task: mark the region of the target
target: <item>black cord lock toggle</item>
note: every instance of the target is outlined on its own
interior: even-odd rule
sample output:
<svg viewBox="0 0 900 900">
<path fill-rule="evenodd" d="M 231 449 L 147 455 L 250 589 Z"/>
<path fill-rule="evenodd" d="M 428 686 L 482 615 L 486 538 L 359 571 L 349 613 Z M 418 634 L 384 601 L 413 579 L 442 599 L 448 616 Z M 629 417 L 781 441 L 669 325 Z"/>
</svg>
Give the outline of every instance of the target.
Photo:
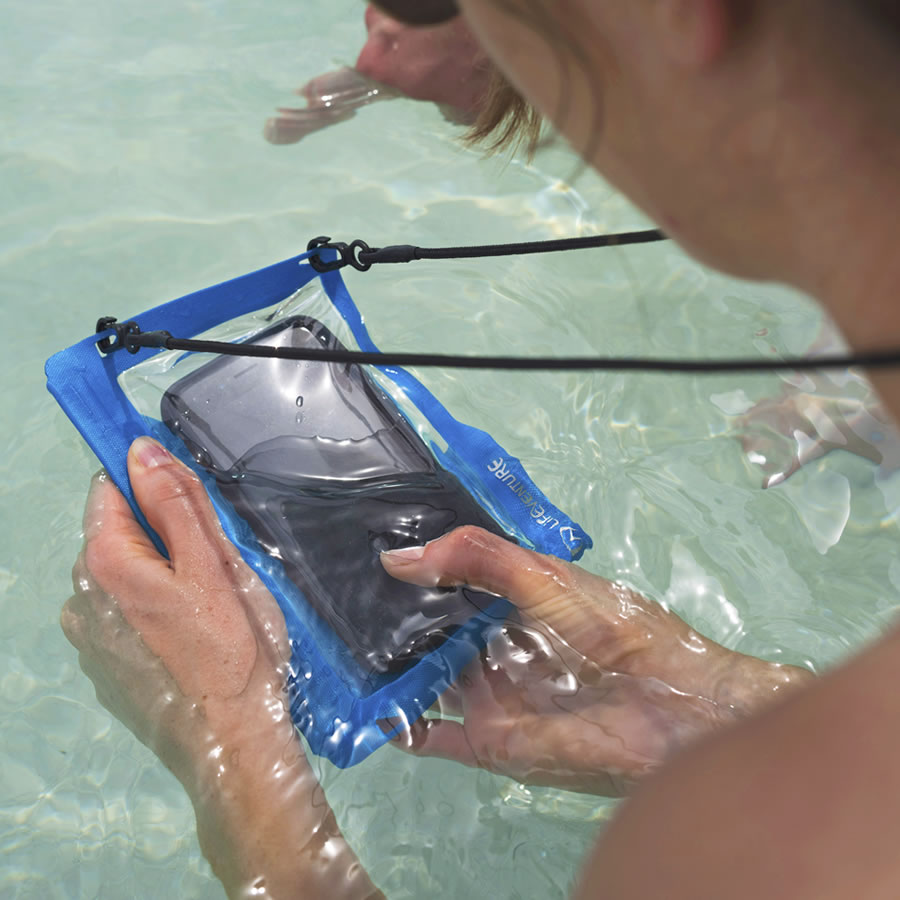
<svg viewBox="0 0 900 900">
<path fill-rule="evenodd" d="M 96 333 L 100 334 L 111 329 L 116 333 L 112 336 L 104 337 L 97 341 L 97 346 L 101 353 L 106 355 L 124 347 L 132 354 L 138 353 L 140 349 L 147 347 L 156 348 L 165 348 L 172 335 L 167 331 L 142 332 L 138 324 L 133 320 L 121 323 L 114 317 L 102 317 L 97 322 Z"/>
<path fill-rule="evenodd" d="M 329 249 L 336 250 L 339 254 L 339 259 L 331 262 L 324 262 L 319 254 L 312 255 L 309 259 L 310 265 L 321 274 L 339 270 L 349 265 L 361 272 L 369 271 L 373 262 L 362 259 L 364 255 L 370 255 L 374 252 L 365 241 L 357 239 L 349 244 L 340 241 L 332 242 L 330 237 L 321 236 L 311 240 L 307 246 L 307 251 L 313 251 L 319 249 Z"/>
<path fill-rule="evenodd" d="M 140 329 L 136 322 L 132 321 L 121 323 L 114 317 L 102 317 L 97 321 L 96 333 L 101 333 L 111 329 L 116 333 L 112 336 L 104 337 L 97 342 L 98 349 L 105 355 L 111 353 L 127 346 L 130 352 L 136 353 L 139 348 L 129 346 L 129 335 L 135 335 L 140 333 Z"/>
</svg>

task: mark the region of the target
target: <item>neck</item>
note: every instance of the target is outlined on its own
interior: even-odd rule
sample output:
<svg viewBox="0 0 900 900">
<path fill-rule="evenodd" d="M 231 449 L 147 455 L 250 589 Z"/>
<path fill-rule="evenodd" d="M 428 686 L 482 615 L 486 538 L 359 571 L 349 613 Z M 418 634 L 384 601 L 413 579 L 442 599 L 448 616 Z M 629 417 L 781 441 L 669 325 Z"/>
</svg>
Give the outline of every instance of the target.
<svg viewBox="0 0 900 900">
<path fill-rule="evenodd" d="M 779 277 L 818 298 L 856 351 L 900 347 L 900 107 L 900 69 L 895 46 L 837 3 L 828 8 L 848 19 L 842 28 L 822 28 L 821 45 L 799 55 L 793 34 L 788 33 L 779 58 L 786 60 L 781 98 L 784 133 L 779 153 L 778 190 L 780 194 L 779 237 L 783 240 Z M 887 407 L 900 419 L 900 373 L 873 377 Z M 798 24 L 809 41 L 810 18 L 806 15 Z"/>
<path fill-rule="evenodd" d="M 900 165 L 899 157 L 892 166 L 892 175 L 884 179 L 878 191 L 875 175 L 877 160 L 859 160 L 872 179 L 870 184 L 861 185 L 857 203 L 849 196 L 833 210 L 833 219 L 819 219 L 818 226 L 823 239 L 820 245 L 818 265 L 809 265 L 807 279 L 798 279 L 798 286 L 819 298 L 854 350 L 886 350 L 900 347 L 900 192 L 897 188 Z M 900 371 L 883 370 L 869 374 L 887 409 L 900 421 Z M 810 222 L 808 227 L 813 230 L 817 223 Z M 863 198 L 870 192 L 868 203 Z"/>
</svg>

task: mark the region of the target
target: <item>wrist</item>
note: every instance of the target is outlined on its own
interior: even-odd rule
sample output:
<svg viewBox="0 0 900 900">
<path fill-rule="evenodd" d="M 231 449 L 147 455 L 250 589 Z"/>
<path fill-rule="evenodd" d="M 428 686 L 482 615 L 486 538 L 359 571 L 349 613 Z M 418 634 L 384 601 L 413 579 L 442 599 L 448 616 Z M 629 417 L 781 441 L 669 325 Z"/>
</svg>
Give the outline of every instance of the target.
<svg viewBox="0 0 900 900">
<path fill-rule="evenodd" d="M 210 725 L 203 752 L 197 756 L 190 784 L 185 784 L 194 806 L 201 849 L 230 897 L 256 896 L 268 900 L 327 897 L 339 900 L 379 896 L 340 831 L 323 792 L 307 759 L 301 741 L 284 704 L 255 704 L 256 713 L 237 717 L 232 709 L 213 704 L 205 716 Z"/>
<path fill-rule="evenodd" d="M 814 673 L 801 667 L 771 662 L 730 651 L 725 651 L 731 655 L 724 663 L 716 694 L 716 702 L 722 711 L 734 718 L 743 718 L 754 714 L 805 687 L 815 680 Z"/>
</svg>

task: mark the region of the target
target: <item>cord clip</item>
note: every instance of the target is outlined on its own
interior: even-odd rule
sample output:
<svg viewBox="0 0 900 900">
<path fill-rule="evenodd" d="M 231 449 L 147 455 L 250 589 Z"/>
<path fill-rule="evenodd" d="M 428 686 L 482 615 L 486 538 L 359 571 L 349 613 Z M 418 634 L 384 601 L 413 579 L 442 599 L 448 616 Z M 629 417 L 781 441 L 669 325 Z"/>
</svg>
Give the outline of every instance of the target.
<svg viewBox="0 0 900 900">
<path fill-rule="evenodd" d="M 132 320 L 122 323 L 118 322 L 115 317 L 102 317 L 97 322 L 96 333 L 100 334 L 111 329 L 116 333 L 112 336 L 104 337 L 97 341 L 97 346 L 102 354 L 107 355 L 124 347 L 130 354 L 137 354 L 141 348 L 167 348 L 167 342 L 173 336 L 167 331 L 142 332 L 137 322 Z"/>
<path fill-rule="evenodd" d="M 339 270 L 349 265 L 361 272 L 369 271 L 373 263 L 362 259 L 363 254 L 370 254 L 374 252 L 366 242 L 358 239 L 349 244 L 338 241 L 332 242 L 330 237 L 321 236 L 311 240 L 307 246 L 307 251 L 312 251 L 320 249 L 331 249 L 339 252 L 339 259 L 331 262 L 324 262 L 319 254 L 315 254 L 308 258 L 313 268 L 321 274 Z"/>
<path fill-rule="evenodd" d="M 135 321 L 121 323 L 114 317 L 102 317 L 97 321 L 96 333 L 101 333 L 113 329 L 115 334 L 98 340 L 97 345 L 100 352 L 106 355 L 124 347 L 128 349 L 130 353 L 136 354 L 140 348 L 130 337 L 140 334 L 140 328 Z"/>
</svg>

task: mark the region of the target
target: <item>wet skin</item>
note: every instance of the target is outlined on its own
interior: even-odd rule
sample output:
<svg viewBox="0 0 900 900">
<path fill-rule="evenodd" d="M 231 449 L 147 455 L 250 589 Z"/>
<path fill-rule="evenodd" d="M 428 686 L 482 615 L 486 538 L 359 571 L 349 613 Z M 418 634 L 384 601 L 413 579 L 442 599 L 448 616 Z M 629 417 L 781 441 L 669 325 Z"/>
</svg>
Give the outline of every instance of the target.
<svg viewBox="0 0 900 900">
<path fill-rule="evenodd" d="M 195 806 L 203 849 L 228 890 L 236 896 L 256 879 L 265 878 L 272 896 L 293 896 L 297 884 L 329 884 L 328 896 L 366 897 L 374 890 L 337 829 L 290 722 L 283 695 L 287 650 L 284 621 L 274 601 L 225 538 L 199 480 L 157 444 L 141 438 L 129 453 L 129 474 L 140 505 L 169 550 L 170 561 L 159 555 L 108 478 L 94 479 L 85 514 L 85 546 L 73 573 L 75 593 L 63 609 L 62 624 L 102 702 L 179 777 Z M 733 653 L 696 633 L 679 618 L 633 592 L 560 561 L 528 551 L 471 526 L 429 544 L 419 552 L 383 555 L 390 574 L 420 585 L 468 583 L 509 597 L 522 613 L 468 670 L 443 703 L 443 712 L 465 717 L 463 722 L 440 719 L 441 709 L 397 743 L 407 750 L 493 770 L 522 781 L 618 795 L 680 748 L 789 694 L 812 677 L 808 673 Z M 307 848 L 298 860 L 294 847 Z"/>
<path fill-rule="evenodd" d="M 590 64 L 569 67 L 567 84 L 546 34 L 520 22 L 528 5 L 461 0 L 470 24 L 507 76 L 550 116 L 564 87 L 570 100 L 559 126 L 597 167 L 701 259 L 735 274 L 781 280 L 820 297 L 854 348 L 868 349 L 900 344 L 900 256 L 895 252 L 896 210 L 900 209 L 900 88 L 896 41 L 858 16 L 855 4 L 833 4 L 828 16 L 810 16 L 802 0 L 759 1 L 742 7 L 755 15 L 750 30 L 725 0 L 571 0 L 565 26 L 581 38 Z M 784 702 L 690 745 L 640 786 L 595 850 L 578 892 L 579 897 L 892 898 L 900 893 L 900 633 L 895 628 L 862 654 Z M 651 661 L 655 680 L 675 688 L 697 658 L 717 672 L 717 652 L 701 643 L 697 656 L 669 616 L 653 616 L 640 600 L 624 599 L 639 612 L 621 619 L 617 596 L 540 560 L 495 552 L 482 542 L 455 535 L 429 546 L 420 558 L 387 564 L 410 580 L 467 578 L 482 587 L 496 586 L 564 644 L 600 668 L 646 677 L 640 661 Z M 82 625 L 66 624 L 87 668 L 100 683 L 128 681 L 128 659 L 91 639 L 96 620 L 109 621 L 110 594 L 143 621 L 144 612 L 222 586 L 214 595 L 227 602 L 236 587 L 177 571 L 177 559 L 207 559 L 201 545 L 215 544 L 204 500 L 168 465 L 131 472 L 150 521 L 163 522 L 174 508 L 186 524 L 184 553 L 176 553 L 176 575 L 163 587 L 115 575 L 123 558 L 146 551 L 121 502 L 104 499 L 110 522 L 100 543 L 88 539 Z M 281 814 L 301 832 L 310 819 L 300 810 L 275 807 L 263 823 L 247 785 L 262 775 L 245 766 L 226 770 L 236 774 L 231 792 L 199 792 L 240 813 L 251 827 L 240 836 L 237 828 L 220 827 L 239 874 L 269 877 L 273 895 L 298 896 L 306 879 L 316 877 L 319 856 L 304 854 L 289 873 L 273 858 L 272 818 Z M 182 769 L 190 792 L 193 772 L 210 756 L 178 720 L 144 708 L 146 698 L 126 691 L 126 722 L 158 721 L 190 763 Z M 255 684 L 249 653 L 237 667 L 217 650 L 197 657 L 224 666 L 228 684 Z M 152 650 L 173 678 L 186 636 L 157 644 Z M 900 413 L 900 376 L 876 379 L 886 410 Z M 326 828 L 343 870 L 357 877 L 347 850 Z M 692 683 L 688 699 L 718 696 L 714 684 Z M 475 763 L 508 761 L 477 747 Z M 542 747 L 524 768 L 547 770 Z M 600 641 L 579 645 L 586 627 L 599 628 Z M 597 778 L 597 759 L 589 759 L 588 776 Z M 124 637 L 134 631 L 134 622 L 115 630 Z M 216 647 L 216 629 L 200 631 Z"/>
<path fill-rule="evenodd" d="M 312 79 L 296 92 L 306 99 L 306 107 L 278 109 L 278 116 L 268 119 L 264 131 L 265 138 L 275 144 L 295 143 L 313 132 L 352 118 L 359 108 L 380 100 L 404 96 L 437 104 L 450 120 L 463 124 L 473 123 L 491 81 L 492 67 L 462 18 L 435 27 L 419 28 L 402 25 L 370 5 L 366 11 L 367 40 L 354 67 L 324 73 Z"/>
</svg>

